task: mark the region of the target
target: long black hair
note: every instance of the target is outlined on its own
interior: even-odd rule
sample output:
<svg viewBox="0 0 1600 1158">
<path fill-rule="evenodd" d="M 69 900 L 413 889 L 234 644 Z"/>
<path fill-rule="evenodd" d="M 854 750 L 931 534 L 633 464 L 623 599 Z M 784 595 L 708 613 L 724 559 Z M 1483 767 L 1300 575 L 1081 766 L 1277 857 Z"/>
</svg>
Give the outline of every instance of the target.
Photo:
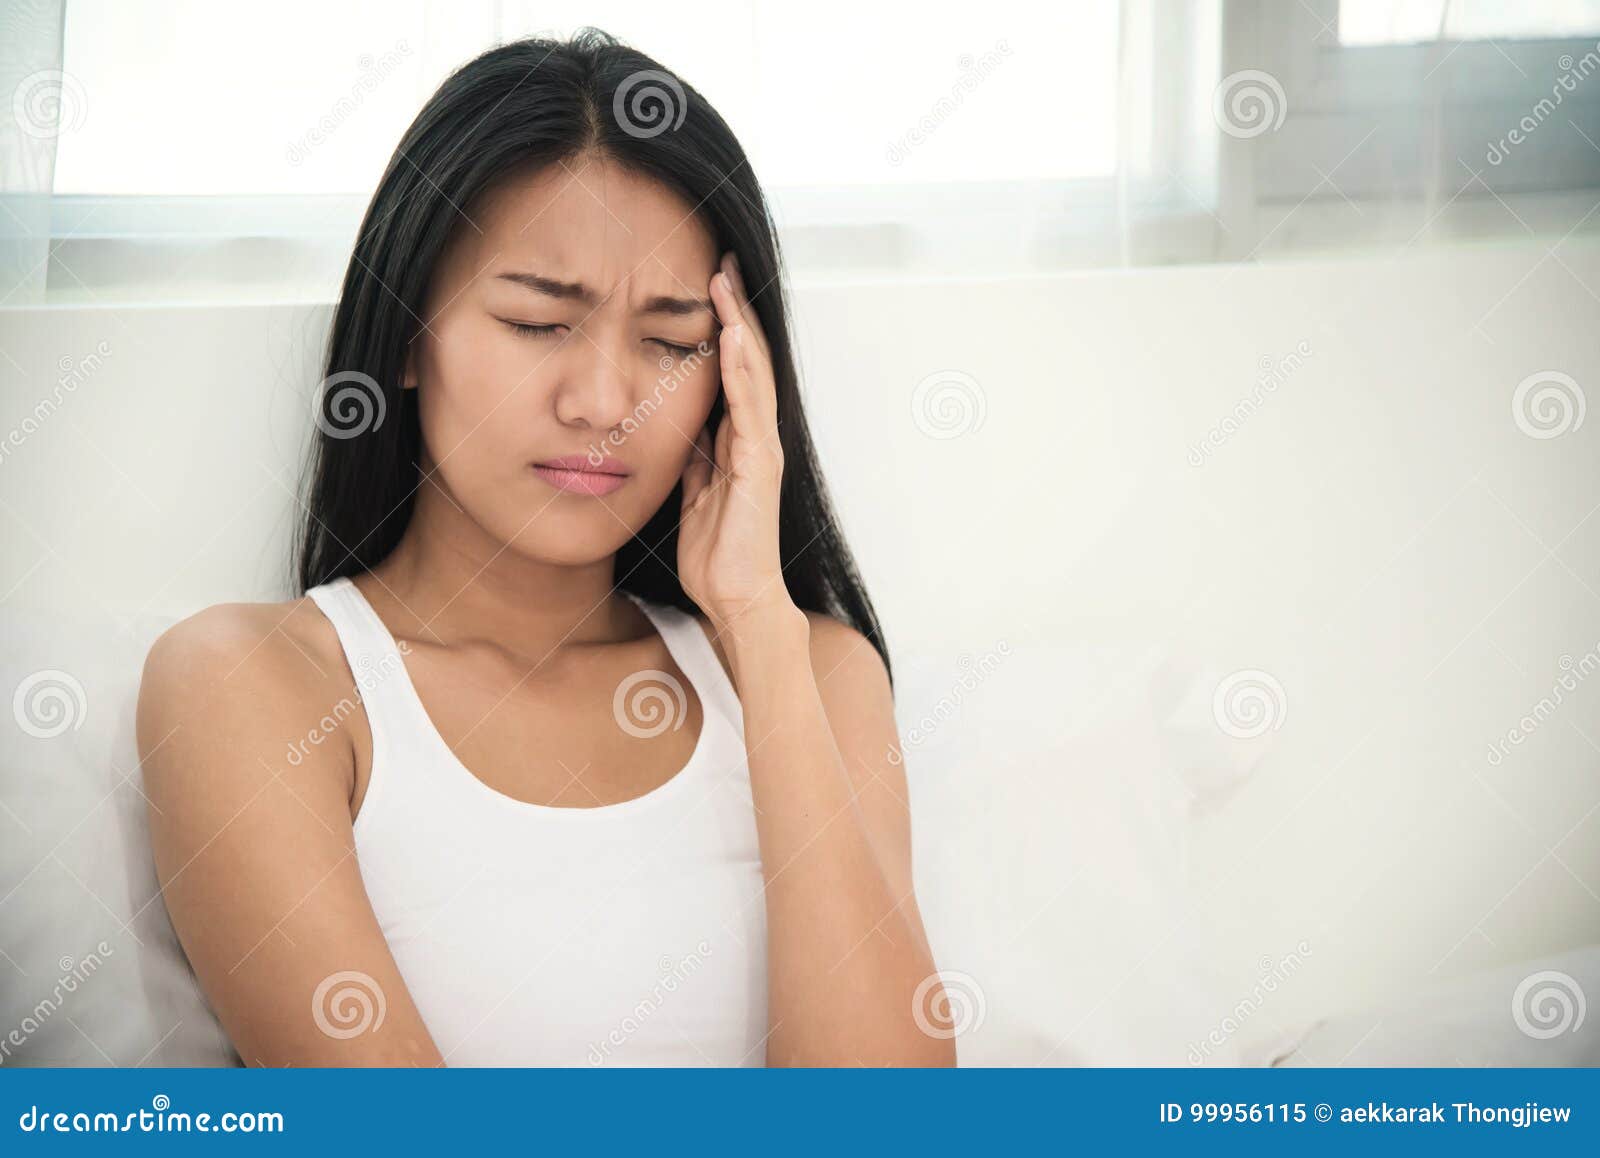
<svg viewBox="0 0 1600 1158">
<path fill-rule="evenodd" d="M 832 510 L 803 413 L 785 298 L 780 247 L 765 198 L 742 148 L 724 120 L 696 90 L 650 57 L 591 27 L 566 40 L 526 38 L 487 50 L 446 79 L 411 124 L 386 168 L 362 222 L 332 321 L 293 573 L 298 591 L 374 567 L 395 548 L 409 523 L 421 474 L 417 391 L 400 389 L 406 351 L 418 332 L 433 271 L 462 218 L 498 180 L 592 153 L 656 180 L 687 198 L 713 235 L 718 251 L 734 250 L 772 355 L 783 468 L 779 520 L 784 582 L 796 606 L 836 617 L 866 635 L 889 668 L 889 654 L 878 620 Z M 696 611 L 675 574 L 681 482 L 654 515 L 616 554 L 617 586 L 647 599 Z M 352 437 L 346 407 L 353 382 L 367 391 L 362 426 Z M 713 433 L 725 407 L 720 391 L 710 414 Z"/>
</svg>

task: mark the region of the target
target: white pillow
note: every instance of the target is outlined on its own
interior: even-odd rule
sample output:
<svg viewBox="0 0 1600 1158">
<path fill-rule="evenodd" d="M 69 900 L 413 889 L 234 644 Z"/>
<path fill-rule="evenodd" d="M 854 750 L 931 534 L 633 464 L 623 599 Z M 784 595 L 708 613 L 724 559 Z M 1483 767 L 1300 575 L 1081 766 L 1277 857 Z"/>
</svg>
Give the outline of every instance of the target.
<svg viewBox="0 0 1600 1158">
<path fill-rule="evenodd" d="M 1587 1007 L 1600 996 L 1600 944 L 1405 988 L 1393 1001 L 1330 1016 L 1277 1042 L 1264 1042 L 1250 1052 L 1249 1063 L 1288 1066 L 1409 1067 L 1421 1066 L 1590 1067 L 1600 1064 L 1600 1013 Z"/>
<path fill-rule="evenodd" d="M 955 1028 L 962 1065 L 1191 1065 L 1191 1044 L 1204 1039 L 1225 996 L 1187 922 L 1185 855 L 1189 807 L 1197 795 L 1187 773 L 1215 758 L 1204 748 L 1181 753 L 1182 737 L 1164 733 L 1165 714 L 1185 696 L 1170 685 L 1175 661 L 1160 648 L 1070 647 L 1027 641 L 973 651 L 963 658 L 908 652 L 896 662 L 897 713 L 913 807 L 914 852 L 919 901 L 951 1004 L 944 1020 L 929 1019 L 941 1033 Z M 1212 1049 L 1199 1065 L 1239 1065 L 1237 1049 L 1230 1043 Z"/>
<path fill-rule="evenodd" d="M 134 733 L 138 683 L 147 649 L 171 619 L 50 616 L 0 608 L 0 686 L 9 707 L 0 732 L 0 878 L 6 890 L 0 909 L 0 968 L 11 974 L 0 990 L 0 1064 L 64 1066 L 210 1066 L 239 1064 L 181 950 L 157 889 Z"/>
</svg>

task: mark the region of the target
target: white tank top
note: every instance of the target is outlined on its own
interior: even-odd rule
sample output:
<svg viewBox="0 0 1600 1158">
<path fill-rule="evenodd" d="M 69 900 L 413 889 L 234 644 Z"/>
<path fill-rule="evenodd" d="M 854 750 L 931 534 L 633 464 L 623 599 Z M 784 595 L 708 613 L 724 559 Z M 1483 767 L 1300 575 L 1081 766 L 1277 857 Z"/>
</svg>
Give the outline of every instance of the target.
<svg viewBox="0 0 1600 1158">
<path fill-rule="evenodd" d="M 767 1025 L 765 897 L 739 700 L 698 621 L 677 608 L 628 595 L 652 621 L 703 704 L 701 733 L 689 762 L 672 778 L 639 798 L 599 807 L 554 807 L 519 801 L 480 781 L 457 759 L 427 716 L 390 632 L 354 583 L 342 576 L 307 592 L 333 624 L 356 680 L 373 736 L 371 778 L 353 828 L 357 859 L 369 898 L 405 983 L 448 1066 L 762 1066 Z M 669 673 L 655 672 L 619 690 L 617 707 L 642 734 L 686 720 L 686 702 Z"/>
</svg>

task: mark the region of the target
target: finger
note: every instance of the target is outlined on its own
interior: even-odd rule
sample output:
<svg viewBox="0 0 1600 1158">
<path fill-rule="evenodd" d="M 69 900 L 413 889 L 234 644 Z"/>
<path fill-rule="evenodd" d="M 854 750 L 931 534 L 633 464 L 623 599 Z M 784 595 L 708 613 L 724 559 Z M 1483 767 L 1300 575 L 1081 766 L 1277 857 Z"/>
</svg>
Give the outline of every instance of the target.
<svg viewBox="0 0 1600 1158">
<path fill-rule="evenodd" d="M 760 335 L 760 327 L 753 310 L 737 298 L 731 281 L 724 272 L 712 278 L 712 298 L 724 320 L 722 356 L 726 360 L 739 360 L 747 376 L 746 397 L 754 402 L 755 420 L 754 438 L 763 437 L 776 423 L 777 407 L 775 377 L 768 348 Z M 741 424 L 741 434 L 751 428 Z"/>
<path fill-rule="evenodd" d="M 730 271 L 734 267 L 730 259 L 723 258 L 722 270 L 710 280 L 710 300 L 717 309 L 717 320 L 722 322 L 723 329 L 729 329 L 742 324 L 749 331 L 753 331 L 758 340 L 755 346 L 766 358 L 766 336 L 760 332 L 760 318 L 755 317 L 755 309 L 741 292 Z"/>
<path fill-rule="evenodd" d="M 724 267 L 730 278 L 735 297 L 741 308 L 741 313 L 750 327 L 762 356 L 771 362 L 771 346 L 753 302 L 753 296 L 748 287 L 736 251 L 729 250 L 728 259 Z M 762 285 L 757 287 L 757 293 L 766 288 Z"/>
<path fill-rule="evenodd" d="M 734 423 L 728 418 L 724 418 L 719 427 L 715 442 L 715 452 L 714 457 L 718 481 L 732 475 L 731 446 Z"/>
<path fill-rule="evenodd" d="M 722 385 L 727 403 L 727 414 L 740 435 L 753 441 L 758 441 L 765 435 L 764 422 L 767 417 L 767 408 L 758 400 L 755 382 L 750 372 L 747 329 L 740 322 L 722 331 L 720 338 L 720 360 Z"/>
</svg>

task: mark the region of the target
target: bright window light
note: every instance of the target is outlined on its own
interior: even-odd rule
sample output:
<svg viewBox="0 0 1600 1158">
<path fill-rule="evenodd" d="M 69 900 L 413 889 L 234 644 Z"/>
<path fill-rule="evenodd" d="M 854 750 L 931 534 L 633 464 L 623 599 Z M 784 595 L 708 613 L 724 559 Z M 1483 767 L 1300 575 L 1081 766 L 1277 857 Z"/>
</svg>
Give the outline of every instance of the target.
<svg viewBox="0 0 1600 1158">
<path fill-rule="evenodd" d="M 64 70 L 69 78 L 54 184 L 56 194 L 265 195 L 363 194 L 371 190 L 410 119 L 449 71 L 493 43 L 535 32 L 567 33 L 587 23 L 604 28 L 680 71 L 718 106 L 748 148 L 762 180 L 773 186 L 846 186 L 933 182 L 1059 180 L 1110 176 L 1115 168 L 1117 11 L 1115 0 L 1048 6 L 1021 0 L 921 3 L 914 17 L 854 0 L 814 0 L 806 5 L 726 0 L 693 11 L 634 0 L 473 0 L 332 4 L 322 0 L 281 0 L 266 8 L 189 0 L 72 0 L 66 7 Z"/>
<path fill-rule="evenodd" d="M 1386 45 L 1424 42 L 1437 39 L 1470 40 L 1551 39 L 1600 34 L 1600 0 L 1540 0 L 1536 3 L 1510 3 L 1505 0 L 1341 0 L 1339 7 L 1339 40 L 1345 45 Z"/>
</svg>

